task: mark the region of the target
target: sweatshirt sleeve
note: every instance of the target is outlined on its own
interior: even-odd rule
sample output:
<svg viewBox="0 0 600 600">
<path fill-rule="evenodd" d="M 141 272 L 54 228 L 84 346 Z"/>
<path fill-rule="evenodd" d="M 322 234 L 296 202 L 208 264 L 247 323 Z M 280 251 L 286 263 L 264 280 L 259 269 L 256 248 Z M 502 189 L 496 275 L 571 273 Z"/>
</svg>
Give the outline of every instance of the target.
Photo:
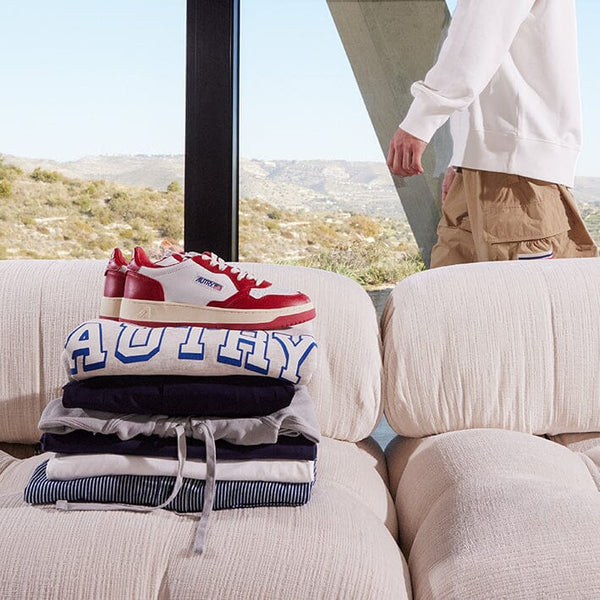
<svg viewBox="0 0 600 600">
<path fill-rule="evenodd" d="M 504 60 L 520 27 L 530 13 L 534 0 L 459 0 L 445 41 L 435 64 L 427 74 L 424 81 L 415 82 L 410 88 L 414 99 L 400 127 L 421 140 L 429 142 L 436 130 L 443 125 L 452 113 L 467 108 L 487 85 Z M 540 50 L 532 48 L 532 53 Z"/>
</svg>

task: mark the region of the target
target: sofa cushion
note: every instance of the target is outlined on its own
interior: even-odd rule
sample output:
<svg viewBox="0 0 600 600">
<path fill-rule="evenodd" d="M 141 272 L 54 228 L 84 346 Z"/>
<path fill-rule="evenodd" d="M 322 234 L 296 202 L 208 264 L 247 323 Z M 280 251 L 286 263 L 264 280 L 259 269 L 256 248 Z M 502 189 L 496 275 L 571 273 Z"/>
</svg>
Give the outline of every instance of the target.
<svg viewBox="0 0 600 600">
<path fill-rule="evenodd" d="M 299 289 L 307 293 L 314 302 L 317 315 L 314 323 L 315 337 L 319 345 L 315 372 L 308 386 L 309 391 L 315 402 L 323 435 L 337 439 L 356 442 L 369 436 L 376 426 L 383 411 L 381 400 L 381 352 L 378 322 L 374 306 L 368 295 L 360 285 L 346 277 L 322 270 L 290 266 L 243 263 L 243 267 L 259 277 L 265 278 L 289 289 Z"/>
<path fill-rule="evenodd" d="M 385 413 L 390 424 L 401 435 L 416 437 L 463 429 L 483 427 L 508 429 L 537 434 L 600 431 L 600 320 L 597 315 L 600 296 L 600 260 L 591 258 L 543 261 L 480 263 L 447 267 L 413 275 L 399 284 L 391 294 L 383 316 Z"/>
<path fill-rule="evenodd" d="M 399 519 L 401 546 L 408 558 L 415 600 L 458 598 L 465 600 L 516 598 L 600 598 L 600 496 L 589 462 L 567 448 L 543 438 L 521 433 L 491 429 L 447 433 L 419 440 L 397 438 L 386 450 Z"/>
<path fill-rule="evenodd" d="M 0 454 L 0 528 L 5 546 L 11 549 L 0 572 L 0 596 L 66 600 L 83 598 L 130 599 L 169 598 L 173 599 L 294 598 L 358 598 L 399 599 L 411 597 L 407 567 L 395 540 L 396 518 L 385 480 L 378 474 L 383 465 L 382 451 L 369 442 L 358 445 L 325 438 L 320 447 L 317 482 L 310 503 L 298 508 L 258 508 L 214 512 L 203 556 L 191 552 L 197 519 L 161 511 L 148 514 L 121 512 L 60 512 L 51 507 L 27 506 L 22 500 L 23 489 L 34 467 L 47 458 L 48 454 L 20 461 Z"/>
<path fill-rule="evenodd" d="M 21 261 L 0 261 L 0 274 L 3 284 L 0 294 L 0 307 L 3 317 L 0 323 L 0 349 L 3 367 L 0 383 L 0 442 L 36 443 L 40 435 L 37 425 L 43 406 L 60 394 L 60 390 L 67 380 L 59 359 L 67 334 L 85 320 L 97 317 L 102 292 L 105 261 L 81 260 L 57 261 L 25 260 Z M 319 270 L 292 266 L 253 264 L 247 263 L 244 268 L 285 288 L 300 289 L 310 295 L 316 307 L 317 317 L 314 323 L 315 336 L 319 342 L 316 371 L 309 385 L 323 434 L 342 440 L 357 441 L 368 436 L 375 427 L 382 412 L 380 389 L 381 362 L 379 332 L 374 308 L 366 292 L 357 284 L 346 277 Z"/>
<path fill-rule="evenodd" d="M 102 293 L 104 261 L 73 260 L 69 261 L 24 260 L 0 261 L 0 278 L 3 284 L 0 290 L 0 354 L 2 362 L 2 376 L 0 380 L 0 441 L 32 444 L 40 440 L 37 425 L 41 411 L 48 402 L 59 395 L 60 389 L 67 381 L 60 359 L 67 333 L 84 320 L 96 315 Z"/>
</svg>

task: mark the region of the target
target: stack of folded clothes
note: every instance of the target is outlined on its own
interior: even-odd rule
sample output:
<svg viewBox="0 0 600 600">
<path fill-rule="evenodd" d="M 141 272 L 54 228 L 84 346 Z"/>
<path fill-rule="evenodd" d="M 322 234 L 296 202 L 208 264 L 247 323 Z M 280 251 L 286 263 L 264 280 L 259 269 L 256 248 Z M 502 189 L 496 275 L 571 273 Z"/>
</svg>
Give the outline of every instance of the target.
<svg viewBox="0 0 600 600">
<path fill-rule="evenodd" d="M 279 290 L 210 254 L 173 255 L 160 263 L 151 263 L 139 247 L 128 265 L 116 249 L 108 266 L 101 318 L 85 322 L 68 335 L 62 359 L 69 379 L 60 398 L 53 400 L 41 415 L 42 449 L 58 453 L 37 467 L 25 490 L 25 500 L 33 504 L 53 504 L 64 510 L 153 510 L 160 508 L 186 513 L 202 512 L 194 549 L 202 552 L 211 509 L 302 505 L 309 500 L 314 482 L 319 427 L 306 385 L 315 370 L 317 345 L 310 328 L 315 309 L 304 294 Z"/>
</svg>

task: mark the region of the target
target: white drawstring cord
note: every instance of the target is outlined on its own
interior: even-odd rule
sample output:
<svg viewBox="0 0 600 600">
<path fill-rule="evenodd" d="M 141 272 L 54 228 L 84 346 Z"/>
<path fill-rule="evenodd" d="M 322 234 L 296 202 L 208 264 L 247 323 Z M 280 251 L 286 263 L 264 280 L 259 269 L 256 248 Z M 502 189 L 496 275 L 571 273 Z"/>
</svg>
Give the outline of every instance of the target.
<svg viewBox="0 0 600 600">
<path fill-rule="evenodd" d="M 214 437 L 214 433 L 207 422 L 202 422 L 201 426 L 204 432 L 204 438 L 206 450 L 206 470 L 207 468 L 202 513 L 197 527 L 194 545 L 194 551 L 202 555 L 204 549 L 209 522 L 213 507 L 216 483 L 216 450 Z"/>
</svg>

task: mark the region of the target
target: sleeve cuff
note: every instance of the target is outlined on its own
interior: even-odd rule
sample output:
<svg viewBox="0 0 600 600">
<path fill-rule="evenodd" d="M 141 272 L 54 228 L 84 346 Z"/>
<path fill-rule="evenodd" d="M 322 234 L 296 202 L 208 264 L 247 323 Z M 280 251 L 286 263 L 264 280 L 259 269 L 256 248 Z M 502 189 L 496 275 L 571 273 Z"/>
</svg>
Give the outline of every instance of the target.
<svg viewBox="0 0 600 600">
<path fill-rule="evenodd" d="M 410 134 L 427 143 L 429 143 L 434 134 L 448 119 L 450 115 L 437 113 L 418 96 L 413 101 L 406 116 L 399 126 Z"/>
</svg>

